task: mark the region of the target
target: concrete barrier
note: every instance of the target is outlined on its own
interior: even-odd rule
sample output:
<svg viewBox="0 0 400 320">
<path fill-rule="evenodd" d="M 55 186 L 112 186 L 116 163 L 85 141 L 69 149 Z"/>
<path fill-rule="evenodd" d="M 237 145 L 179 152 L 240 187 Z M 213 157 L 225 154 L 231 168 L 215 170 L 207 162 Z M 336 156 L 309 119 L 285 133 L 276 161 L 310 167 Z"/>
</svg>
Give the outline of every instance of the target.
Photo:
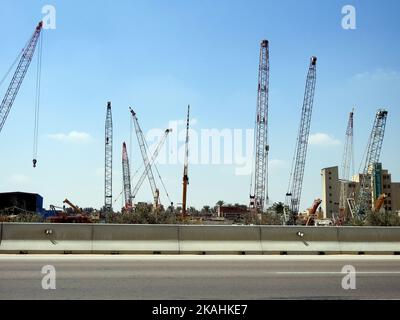
<svg viewBox="0 0 400 320">
<path fill-rule="evenodd" d="M 329 253 L 333 254 L 340 253 L 340 249 L 338 241 L 337 228 L 331 227 L 321 227 L 281 226 L 261 226 L 261 242 L 262 252 L 265 254 L 308 254 Z"/>
<path fill-rule="evenodd" d="M 93 242 L 92 251 L 98 253 L 172 253 L 170 254 L 179 253 L 178 226 L 174 225 L 144 225 L 99 224 L 94 225 Z"/>
<path fill-rule="evenodd" d="M 91 242 L 93 225 L 87 224 L 74 224 L 73 226 L 68 224 L 53 224 L 31 223 L 2 223 L 2 230 L 0 246 L 0 252 L 5 253 L 67 253 L 71 252 L 78 253 L 85 253 L 91 251 Z"/>
<path fill-rule="evenodd" d="M 312 227 L 290 226 L 230 226 L 222 225 L 212 226 L 190 225 L 129 225 L 107 224 L 60 224 L 38 223 L 0 223 L 0 253 L 122 253 L 219 254 L 356 254 L 364 253 L 369 254 L 400 254 L 400 227 Z"/>
<path fill-rule="evenodd" d="M 338 239 L 340 248 L 342 253 L 352 253 L 356 252 L 360 253 L 377 254 L 387 253 L 390 254 L 395 253 L 400 254 L 400 227 L 343 227 L 338 229 Z"/>
<path fill-rule="evenodd" d="M 246 253 L 261 253 L 260 232 L 260 228 L 257 226 L 214 226 L 185 225 L 183 226 L 179 226 L 179 235 L 180 253 L 217 253 L 221 254 L 226 253 L 233 253 L 237 254 Z"/>
</svg>

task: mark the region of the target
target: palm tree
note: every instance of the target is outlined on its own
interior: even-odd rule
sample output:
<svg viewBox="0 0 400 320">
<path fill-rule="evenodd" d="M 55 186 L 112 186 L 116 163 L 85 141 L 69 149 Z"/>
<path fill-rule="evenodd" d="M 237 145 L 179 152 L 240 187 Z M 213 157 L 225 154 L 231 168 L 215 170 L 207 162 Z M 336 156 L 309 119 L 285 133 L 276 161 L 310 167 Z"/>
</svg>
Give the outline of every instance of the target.
<svg viewBox="0 0 400 320">
<path fill-rule="evenodd" d="M 222 200 L 220 200 L 216 202 L 216 206 L 222 206 L 226 203 Z"/>
</svg>

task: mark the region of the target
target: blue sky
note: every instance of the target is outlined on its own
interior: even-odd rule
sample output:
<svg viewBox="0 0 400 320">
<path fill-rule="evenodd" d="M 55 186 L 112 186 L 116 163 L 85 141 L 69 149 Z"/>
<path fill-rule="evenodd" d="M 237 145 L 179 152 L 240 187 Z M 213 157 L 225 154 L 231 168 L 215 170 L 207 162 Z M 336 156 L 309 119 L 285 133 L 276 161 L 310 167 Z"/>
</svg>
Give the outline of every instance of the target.
<svg viewBox="0 0 400 320">
<path fill-rule="evenodd" d="M 310 135 L 321 134 L 325 139 L 314 139 L 308 150 L 302 196 L 301 209 L 309 206 L 315 198 L 321 196 L 321 168 L 340 164 L 348 114 L 355 105 L 355 156 L 358 169 L 373 122 L 376 109 L 382 107 L 389 111 L 386 133 L 381 158 L 384 167 L 390 169 L 393 181 L 400 181 L 399 142 L 400 67 L 398 38 L 400 27 L 398 1 L 237 1 L 71 1 L 18 1 L 0 0 L 1 39 L 0 62 L 0 78 L 4 75 L 19 51 L 31 35 L 38 21 L 43 18 L 42 7 L 49 4 L 56 8 L 56 30 L 43 30 L 42 88 L 39 137 L 38 168 L 32 169 L 33 128 L 35 77 L 35 60 L 31 66 L 0 136 L 2 155 L 0 159 L 0 191 L 18 191 L 37 192 L 43 196 L 46 208 L 49 204 L 61 205 L 66 197 L 82 207 L 101 207 L 104 202 L 104 121 L 107 101 L 112 101 L 114 128 L 114 162 L 113 193 L 115 199 L 122 190 L 121 142 L 130 140 L 129 105 L 135 109 L 144 132 L 154 129 L 165 129 L 171 121 L 180 121 L 180 134 L 187 104 L 191 103 L 192 128 L 199 133 L 201 129 L 249 129 L 253 127 L 256 103 L 259 44 L 263 38 L 270 41 L 270 119 L 269 134 L 270 148 L 269 195 L 271 201 L 284 201 L 299 123 L 308 63 L 311 55 L 318 57 L 316 90 Z M 235 175 L 235 165 L 191 164 L 189 170 L 189 204 L 198 207 L 218 201 L 248 203 L 250 175 Z M 182 165 L 178 163 L 158 165 L 172 202 L 181 202 Z M 356 8 L 356 30 L 344 30 L 341 26 L 341 9 L 348 3 Z M 131 155 L 132 171 L 136 170 L 142 161 L 134 135 Z M 137 198 L 149 202 L 152 196 L 146 180 Z M 9 79 L 0 88 L 0 97 L 4 95 Z M 165 193 L 161 191 L 161 201 L 167 203 Z M 120 208 L 122 200 L 116 200 L 115 207 Z"/>
</svg>

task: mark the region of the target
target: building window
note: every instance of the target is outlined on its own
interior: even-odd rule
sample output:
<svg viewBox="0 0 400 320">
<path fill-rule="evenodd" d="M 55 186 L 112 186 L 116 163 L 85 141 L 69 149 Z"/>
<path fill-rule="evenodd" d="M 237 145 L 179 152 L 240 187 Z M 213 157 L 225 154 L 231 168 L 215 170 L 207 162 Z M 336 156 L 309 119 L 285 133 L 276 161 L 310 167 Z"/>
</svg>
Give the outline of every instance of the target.
<svg viewBox="0 0 400 320">
<path fill-rule="evenodd" d="M 330 189 L 333 187 L 329 186 L 329 190 Z"/>
<path fill-rule="evenodd" d="M 331 172 L 331 171 L 329 171 L 328 173 L 330 176 Z"/>
<path fill-rule="evenodd" d="M 331 180 L 331 177 L 329 177 L 329 180 Z"/>
<path fill-rule="evenodd" d="M 330 205 L 332 202 L 333 201 L 329 201 Z"/>
</svg>

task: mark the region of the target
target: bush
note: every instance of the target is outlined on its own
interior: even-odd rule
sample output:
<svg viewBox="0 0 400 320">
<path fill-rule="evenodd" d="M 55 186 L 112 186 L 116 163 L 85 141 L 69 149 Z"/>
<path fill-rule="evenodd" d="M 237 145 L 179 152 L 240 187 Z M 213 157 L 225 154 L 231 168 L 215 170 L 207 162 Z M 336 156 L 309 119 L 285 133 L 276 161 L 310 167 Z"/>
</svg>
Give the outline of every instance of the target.
<svg viewBox="0 0 400 320">
<path fill-rule="evenodd" d="M 387 212 L 381 213 L 377 212 L 379 213 L 369 213 L 366 218 L 365 225 L 372 226 L 400 226 L 400 218 L 397 213 Z"/>
</svg>

